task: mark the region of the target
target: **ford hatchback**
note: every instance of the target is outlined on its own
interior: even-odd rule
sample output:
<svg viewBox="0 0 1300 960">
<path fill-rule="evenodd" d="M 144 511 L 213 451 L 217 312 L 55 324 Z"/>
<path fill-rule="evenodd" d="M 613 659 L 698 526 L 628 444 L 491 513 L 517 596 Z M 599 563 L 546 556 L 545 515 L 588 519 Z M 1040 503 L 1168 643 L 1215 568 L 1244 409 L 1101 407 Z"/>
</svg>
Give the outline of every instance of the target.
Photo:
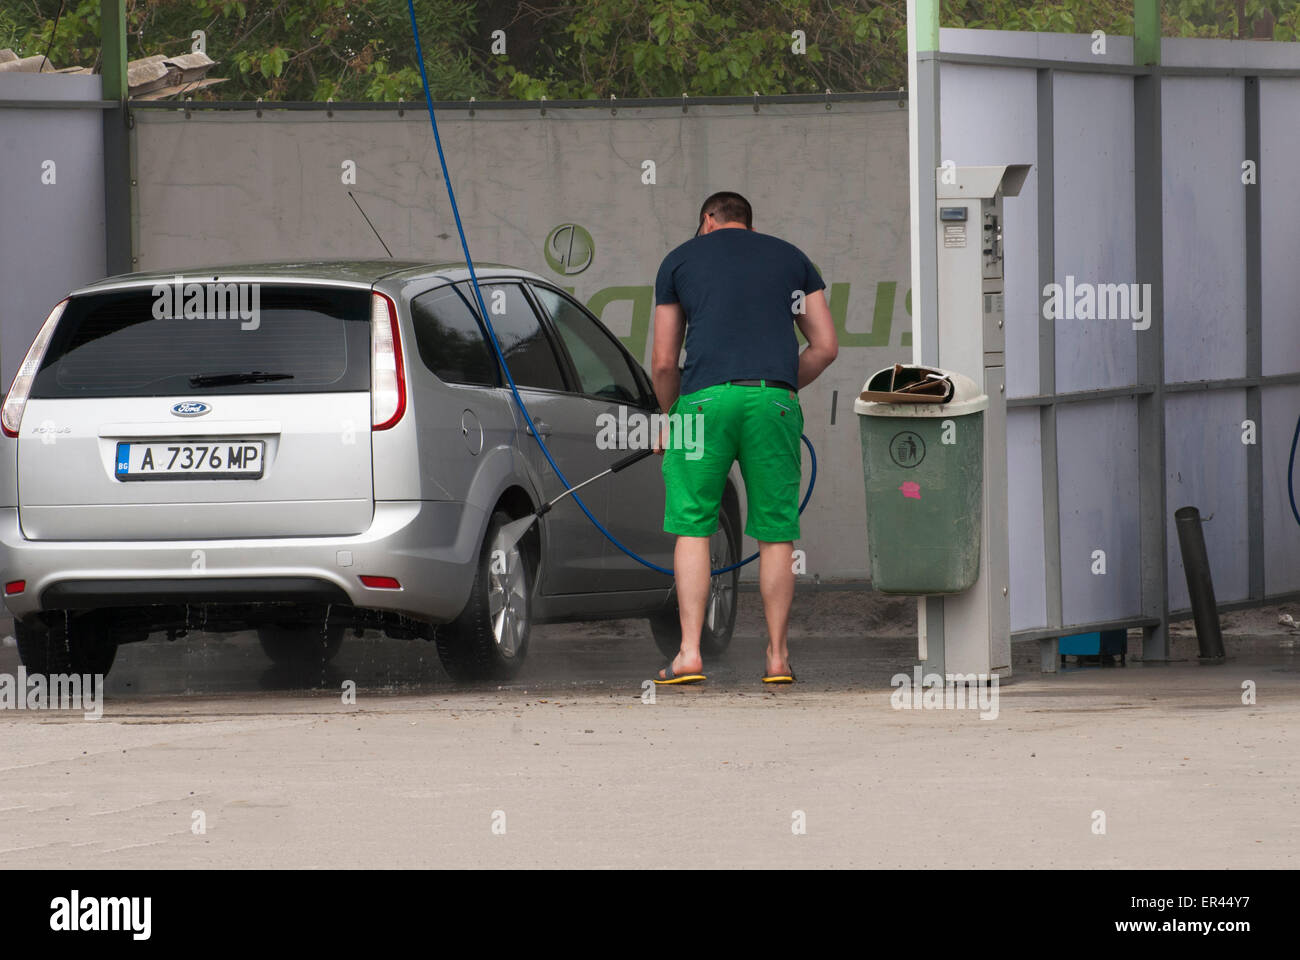
<svg viewBox="0 0 1300 960">
<path fill-rule="evenodd" d="M 253 265 L 116 277 L 79 289 L 53 308 L 30 347 L 3 405 L 0 447 L 0 576 L 23 663 L 34 672 L 107 673 L 119 645 L 159 634 L 254 629 L 272 661 L 294 667 L 319 665 L 334 655 L 349 628 L 435 641 L 445 669 L 456 679 L 510 677 L 524 660 L 533 622 L 647 616 L 661 650 L 676 651 L 679 635 L 671 578 L 626 558 L 565 498 L 516 542 L 498 532 L 564 490 L 528 430 L 494 356 L 464 266 L 377 261 Z M 626 444 L 597 444 L 602 424 L 626 425 L 658 410 L 647 375 L 617 339 L 568 293 L 525 271 L 493 265 L 480 269 L 480 283 L 503 354 L 540 434 L 572 484 L 596 474 L 627 454 Z M 664 489 L 655 459 L 583 489 L 587 507 L 630 549 L 670 568 L 674 539 L 662 531 Z M 705 649 L 725 649 L 735 620 L 736 572 L 713 578 Z M 713 551 L 715 568 L 736 562 L 740 547 L 738 486 L 729 484 Z"/>
</svg>

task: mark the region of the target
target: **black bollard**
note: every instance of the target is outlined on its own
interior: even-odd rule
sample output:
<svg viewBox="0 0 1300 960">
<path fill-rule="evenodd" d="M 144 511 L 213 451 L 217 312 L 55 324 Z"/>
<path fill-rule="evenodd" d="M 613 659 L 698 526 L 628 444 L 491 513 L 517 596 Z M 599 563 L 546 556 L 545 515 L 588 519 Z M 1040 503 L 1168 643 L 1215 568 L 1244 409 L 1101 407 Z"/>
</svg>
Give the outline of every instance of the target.
<svg viewBox="0 0 1300 960">
<path fill-rule="evenodd" d="M 1218 664 L 1224 662 L 1225 656 L 1215 596 L 1199 512 L 1196 507 L 1188 506 L 1174 511 L 1175 522 L 1199 647 L 1199 659 L 1202 664 Z"/>
</svg>

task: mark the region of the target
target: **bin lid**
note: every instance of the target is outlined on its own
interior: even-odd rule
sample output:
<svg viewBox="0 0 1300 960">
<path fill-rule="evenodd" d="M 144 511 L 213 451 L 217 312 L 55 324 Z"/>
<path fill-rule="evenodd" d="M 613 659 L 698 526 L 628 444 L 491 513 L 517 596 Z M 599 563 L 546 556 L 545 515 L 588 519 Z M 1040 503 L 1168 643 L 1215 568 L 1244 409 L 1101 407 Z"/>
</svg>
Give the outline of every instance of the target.
<svg viewBox="0 0 1300 960">
<path fill-rule="evenodd" d="M 917 365 L 896 364 L 878 371 L 869 378 L 854 405 L 855 414 L 867 416 L 932 418 L 945 418 L 976 413 L 988 408 L 988 397 L 970 377 L 951 371 Z"/>
</svg>

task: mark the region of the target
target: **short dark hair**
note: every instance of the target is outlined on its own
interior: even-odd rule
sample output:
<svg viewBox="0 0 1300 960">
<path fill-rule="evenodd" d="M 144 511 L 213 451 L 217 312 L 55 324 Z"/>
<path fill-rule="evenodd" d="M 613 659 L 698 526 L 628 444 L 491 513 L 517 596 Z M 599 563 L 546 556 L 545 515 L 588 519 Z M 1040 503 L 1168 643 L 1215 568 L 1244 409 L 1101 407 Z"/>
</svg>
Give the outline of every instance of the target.
<svg viewBox="0 0 1300 960">
<path fill-rule="evenodd" d="M 702 226 L 706 215 L 712 214 L 717 221 L 726 223 L 728 222 L 741 223 L 747 228 L 752 229 L 752 207 L 746 199 L 738 193 L 727 191 L 714 193 L 706 199 L 700 210 L 699 225 Z"/>
</svg>

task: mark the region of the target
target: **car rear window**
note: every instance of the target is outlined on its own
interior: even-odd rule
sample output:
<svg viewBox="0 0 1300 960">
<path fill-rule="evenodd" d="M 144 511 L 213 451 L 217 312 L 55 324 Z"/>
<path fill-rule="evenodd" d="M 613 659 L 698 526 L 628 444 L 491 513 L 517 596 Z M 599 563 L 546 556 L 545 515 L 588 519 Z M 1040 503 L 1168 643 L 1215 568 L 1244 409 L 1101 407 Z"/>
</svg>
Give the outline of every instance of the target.
<svg viewBox="0 0 1300 960">
<path fill-rule="evenodd" d="M 32 397 L 43 398 L 197 395 L 368 391 L 370 386 L 369 292 L 365 290 L 265 284 L 225 285 L 198 282 L 178 290 L 174 284 L 74 297 L 61 317 L 33 384 Z"/>
</svg>

